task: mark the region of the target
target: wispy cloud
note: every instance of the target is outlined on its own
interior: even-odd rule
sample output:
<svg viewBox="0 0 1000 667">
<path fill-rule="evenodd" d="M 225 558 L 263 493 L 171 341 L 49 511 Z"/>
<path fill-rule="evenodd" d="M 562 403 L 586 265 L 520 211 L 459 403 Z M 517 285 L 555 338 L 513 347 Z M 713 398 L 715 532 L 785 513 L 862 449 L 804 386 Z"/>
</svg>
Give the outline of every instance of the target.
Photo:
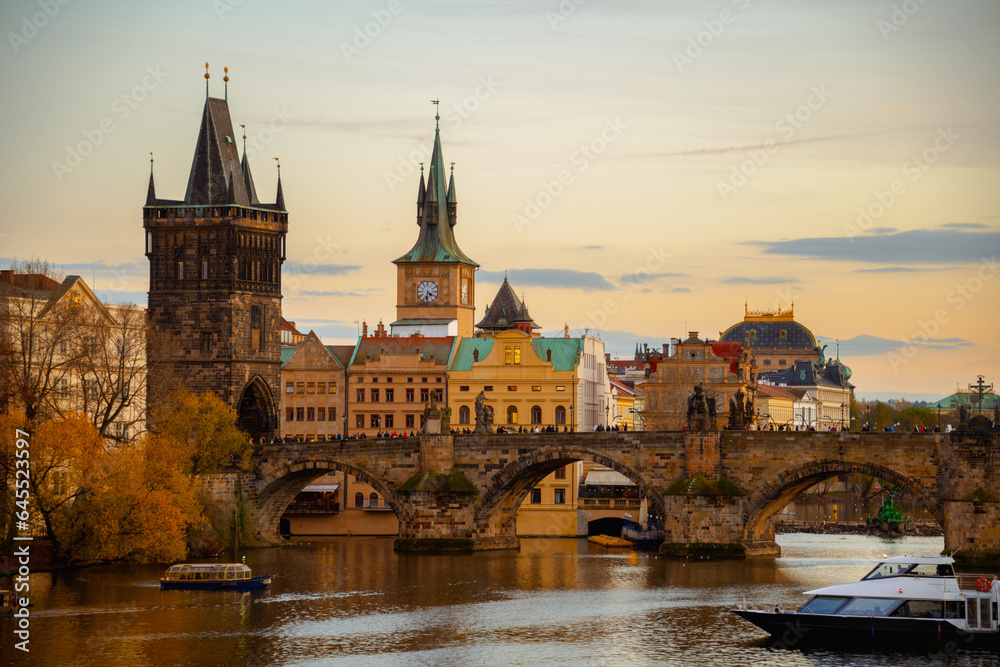
<svg viewBox="0 0 1000 667">
<path fill-rule="evenodd" d="M 479 271 L 480 280 L 491 280 L 499 282 L 506 276 L 516 289 L 525 286 L 532 286 L 576 289 L 584 291 L 612 290 L 614 286 L 598 273 L 565 269 L 513 269 L 506 272 L 494 271 Z"/>
<path fill-rule="evenodd" d="M 757 277 L 737 276 L 732 276 L 723 279 L 721 283 L 731 285 L 739 285 L 743 284 L 754 285 L 764 285 L 785 284 L 798 283 L 799 279 L 786 277 L 773 277 L 761 276 Z"/>
<path fill-rule="evenodd" d="M 291 298 L 317 297 L 367 297 L 385 293 L 384 288 L 364 288 L 353 290 L 301 290 Z"/>
<path fill-rule="evenodd" d="M 304 274 L 334 276 L 348 275 L 362 268 L 360 265 L 315 264 L 298 262 L 291 260 L 287 260 L 282 267 L 282 271 L 295 274 Z"/>
<path fill-rule="evenodd" d="M 867 356 L 885 354 L 903 347 L 917 346 L 930 349 L 945 350 L 974 347 L 974 343 L 966 339 L 960 338 L 931 338 L 924 341 L 919 337 L 911 342 L 889 339 L 872 335 L 862 334 L 849 339 L 840 339 L 839 344 L 841 357 L 848 358 L 855 356 Z M 827 347 L 827 355 L 830 356 L 835 346 L 832 337 L 819 336 L 818 339 L 824 342 Z"/>
<path fill-rule="evenodd" d="M 662 273 L 658 273 L 638 272 L 640 273 L 624 274 L 619 278 L 619 282 L 639 284 L 653 281 L 661 279 L 688 277 L 690 274 L 680 273 L 672 273 L 668 272 Z"/>
<path fill-rule="evenodd" d="M 765 254 L 785 255 L 818 258 L 833 261 L 852 261 L 893 264 L 952 264 L 979 261 L 985 256 L 994 255 L 1000 252 L 1000 231 L 966 231 L 962 228 L 925 229 L 857 237 L 822 237 L 767 241 L 753 241 L 744 243 L 762 247 Z"/>
</svg>

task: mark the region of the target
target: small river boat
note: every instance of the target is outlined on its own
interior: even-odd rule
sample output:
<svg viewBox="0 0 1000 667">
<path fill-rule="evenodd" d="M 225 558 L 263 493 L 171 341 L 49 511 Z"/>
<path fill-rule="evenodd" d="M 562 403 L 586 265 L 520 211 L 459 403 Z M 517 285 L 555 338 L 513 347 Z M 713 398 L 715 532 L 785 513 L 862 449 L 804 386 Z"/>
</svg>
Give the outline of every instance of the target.
<svg viewBox="0 0 1000 667">
<path fill-rule="evenodd" d="M 271 582 L 271 575 L 252 576 L 251 568 L 241 563 L 213 563 L 211 564 L 176 564 L 167 569 L 164 577 L 160 579 L 161 589 L 247 590 L 266 588 Z"/>
<path fill-rule="evenodd" d="M 958 646 L 990 648 L 1000 646 L 1000 630 L 998 626 L 998 604 L 1000 600 L 1000 582 L 994 574 L 955 574 L 951 556 L 903 557 L 884 558 L 858 582 L 832 586 L 805 592 L 813 597 L 799 610 L 760 609 L 745 600 L 731 611 L 786 643 L 842 641 L 859 641 L 883 644 L 910 642 L 953 642 Z"/>
</svg>

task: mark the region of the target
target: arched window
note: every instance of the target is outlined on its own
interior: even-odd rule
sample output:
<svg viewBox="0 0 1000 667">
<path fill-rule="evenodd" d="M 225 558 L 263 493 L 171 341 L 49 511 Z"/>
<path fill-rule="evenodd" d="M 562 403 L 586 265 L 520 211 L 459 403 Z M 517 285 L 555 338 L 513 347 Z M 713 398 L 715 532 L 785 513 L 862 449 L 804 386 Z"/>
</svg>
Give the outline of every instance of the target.
<svg viewBox="0 0 1000 667">
<path fill-rule="evenodd" d="M 504 364 L 512 364 L 512 350 L 509 346 L 505 348 L 505 359 Z"/>
<path fill-rule="evenodd" d="M 468 406 L 461 406 L 459 412 L 459 424 L 470 424 L 470 410 Z"/>
<path fill-rule="evenodd" d="M 518 412 L 516 406 L 509 406 L 507 410 L 507 424 L 518 424 Z"/>
<path fill-rule="evenodd" d="M 363 507 L 364 503 L 364 497 L 363 493 L 359 492 L 355 494 L 355 508 L 359 508 Z"/>
<path fill-rule="evenodd" d="M 542 411 L 540 406 L 533 406 L 531 409 L 531 424 L 537 425 L 542 423 Z"/>
<path fill-rule="evenodd" d="M 379 501 L 377 493 L 373 492 L 369 495 L 369 508 L 377 508 L 379 504 Z"/>
<path fill-rule="evenodd" d="M 566 425 L 566 411 L 565 407 L 561 406 L 557 406 L 555 410 L 555 421 L 556 425 Z"/>
<path fill-rule="evenodd" d="M 262 324 L 263 317 L 262 310 L 260 306 L 255 305 L 251 307 L 250 316 L 250 324 L 251 346 L 251 350 L 262 350 Z"/>
<path fill-rule="evenodd" d="M 516 364 L 520 364 L 521 362 L 520 347 L 518 346 L 514 348 L 514 359 L 513 363 Z"/>
</svg>

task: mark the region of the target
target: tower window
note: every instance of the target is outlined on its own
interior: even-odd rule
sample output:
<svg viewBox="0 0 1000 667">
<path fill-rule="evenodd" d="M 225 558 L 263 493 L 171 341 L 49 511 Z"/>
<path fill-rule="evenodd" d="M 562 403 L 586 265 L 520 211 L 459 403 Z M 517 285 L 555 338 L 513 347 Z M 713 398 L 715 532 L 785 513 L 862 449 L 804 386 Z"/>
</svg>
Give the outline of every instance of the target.
<svg viewBox="0 0 1000 667">
<path fill-rule="evenodd" d="M 184 261 L 178 261 L 176 267 L 177 265 L 177 280 L 184 280 Z"/>
<path fill-rule="evenodd" d="M 504 364 L 512 364 L 512 350 L 509 346 L 505 348 Z"/>
<path fill-rule="evenodd" d="M 263 315 L 261 306 L 255 305 L 251 307 L 250 318 L 251 349 L 258 351 L 262 349 L 262 331 Z"/>
<path fill-rule="evenodd" d="M 201 280 L 207 280 L 209 271 L 208 266 L 208 262 L 206 258 L 202 258 L 201 263 Z"/>
<path fill-rule="evenodd" d="M 521 359 L 520 348 L 521 347 L 517 346 L 514 349 L 514 359 L 513 363 L 516 364 L 521 364 Z"/>
</svg>

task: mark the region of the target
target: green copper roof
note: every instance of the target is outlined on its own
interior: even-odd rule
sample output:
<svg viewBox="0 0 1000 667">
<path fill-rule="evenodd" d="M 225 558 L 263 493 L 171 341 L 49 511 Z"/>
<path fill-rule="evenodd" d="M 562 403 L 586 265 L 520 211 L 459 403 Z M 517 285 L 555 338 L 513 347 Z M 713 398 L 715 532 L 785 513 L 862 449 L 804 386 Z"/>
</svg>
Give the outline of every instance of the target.
<svg viewBox="0 0 1000 667">
<path fill-rule="evenodd" d="M 547 360 L 547 350 L 552 350 L 553 369 L 557 371 L 574 371 L 578 357 L 582 354 L 584 342 L 583 338 L 533 338 L 530 343 L 541 360 Z"/>
<path fill-rule="evenodd" d="M 436 128 L 434 145 L 429 168 L 426 190 L 424 190 L 422 175 L 420 191 L 418 195 L 418 223 L 421 228 L 416 243 L 408 253 L 394 261 L 394 263 L 452 262 L 478 265 L 460 249 L 454 235 L 453 229 L 457 221 L 454 182 L 453 175 L 450 185 L 447 183 L 441 146 L 439 129 Z"/>
<path fill-rule="evenodd" d="M 494 338 L 463 338 L 460 343 L 454 357 L 450 370 L 455 371 L 467 371 L 471 370 L 475 359 L 474 351 L 478 349 L 480 361 L 484 360 L 490 352 L 494 344 Z"/>
</svg>

